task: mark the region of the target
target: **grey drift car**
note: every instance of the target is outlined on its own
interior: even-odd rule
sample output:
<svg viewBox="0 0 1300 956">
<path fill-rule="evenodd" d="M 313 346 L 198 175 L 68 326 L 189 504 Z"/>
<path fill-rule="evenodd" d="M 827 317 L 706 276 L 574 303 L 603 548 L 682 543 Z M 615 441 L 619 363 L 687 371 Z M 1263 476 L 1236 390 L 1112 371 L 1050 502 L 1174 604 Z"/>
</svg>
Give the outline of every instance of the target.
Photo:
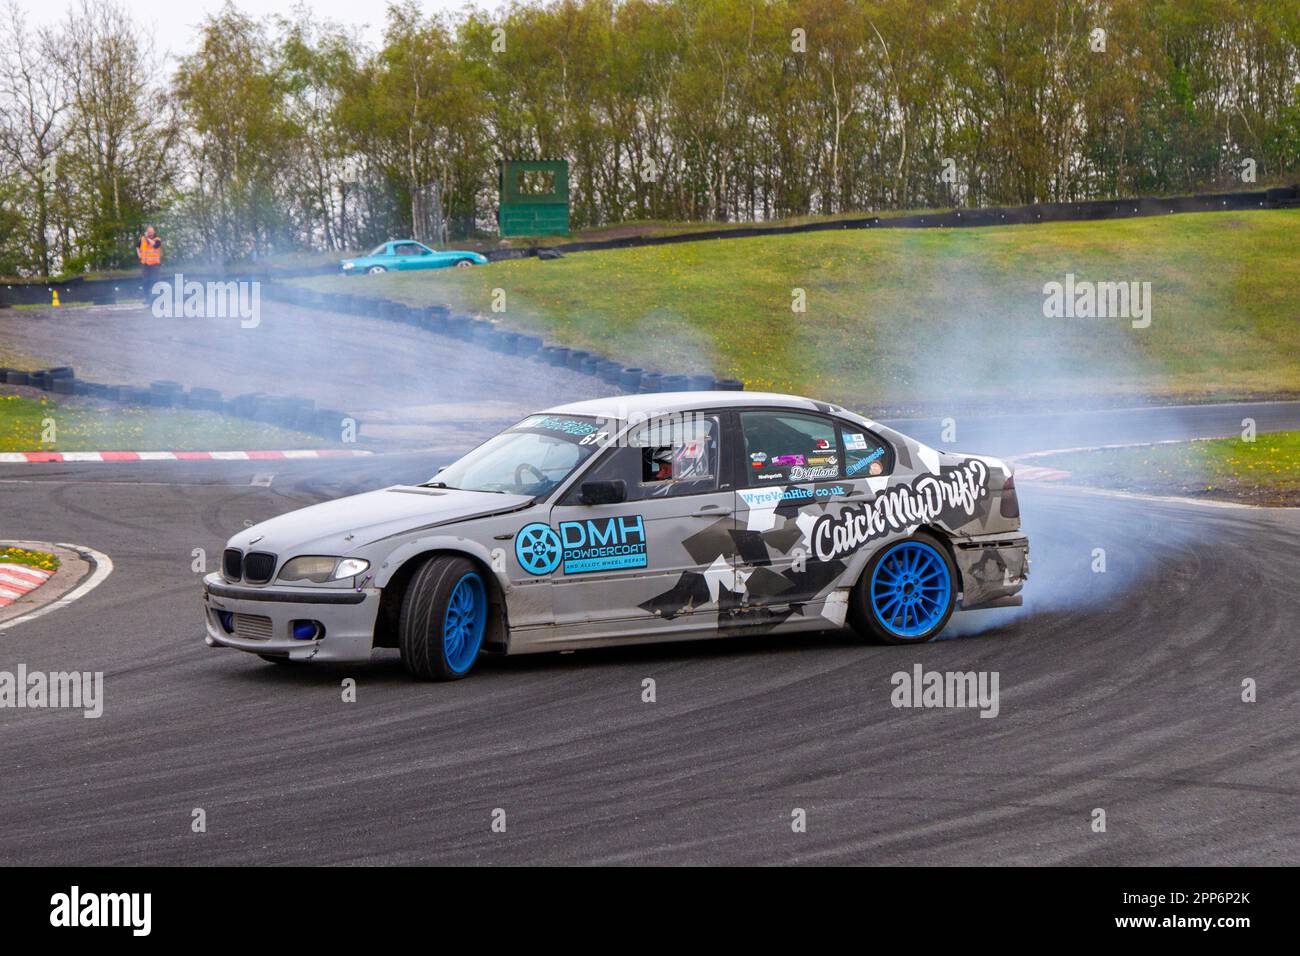
<svg viewBox="0 0 1300 956">
<path fill-rule="evenodd" d="M 308 507 L 253 526 L 230 539 L 219 572 L 204 578 L 206 642 L 250 652 L 274 662 L 365 661 L 376 647 L 397 648 L 408 671 L 422 679 L 457 679 L 469 673 L 480 653 L 515 654 L 655 641 L 848 628 L 862 637 L 901 644 L 929 641 L 944 628 L 954 610 L 1018 604 L 1029 567 L 1011 468 L 995 458 L 943 453 L 835 405 L 793 396 L 736 392 L 693 392 L 613 398 L 563 405 L 530 416 L 484 443 L 422 485 L 396 486 Z"/>
</svg>

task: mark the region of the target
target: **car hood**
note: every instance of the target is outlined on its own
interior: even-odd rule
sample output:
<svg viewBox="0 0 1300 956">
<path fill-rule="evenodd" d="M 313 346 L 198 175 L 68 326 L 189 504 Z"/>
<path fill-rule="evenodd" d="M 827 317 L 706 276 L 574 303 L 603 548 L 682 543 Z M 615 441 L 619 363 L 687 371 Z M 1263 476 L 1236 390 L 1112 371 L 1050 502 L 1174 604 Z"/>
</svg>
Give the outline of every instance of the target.
<svg viewBox="0 0 1300 956">
<path fill-rule="evenodd" d="M 244 549 L 254 548 L 283 556 L 298 554 L 348 555 L 364 545 L 389 536 L 422 528 L 515 510 L 530 503 L 532 498 L 525 496 L 412 486 L 393 486 L 384 489 L 343 498 L 303 508 L 260 523 L 232 537 L 228 546 Z"/>
</svg>

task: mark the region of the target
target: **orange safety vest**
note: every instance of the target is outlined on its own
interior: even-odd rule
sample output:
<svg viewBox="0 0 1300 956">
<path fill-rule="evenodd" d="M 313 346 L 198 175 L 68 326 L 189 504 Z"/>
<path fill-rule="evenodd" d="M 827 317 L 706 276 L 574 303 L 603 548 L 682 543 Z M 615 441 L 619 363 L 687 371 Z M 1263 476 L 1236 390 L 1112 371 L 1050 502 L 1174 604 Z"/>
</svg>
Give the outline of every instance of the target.
<svg viewBox="0 0 1300 956">
<path fill-rule="evenodd" d="M 147 237 L 142 237 L 140 243 L 138 253 L 142 265 L 151 266 L 156 266 L 161 264 L 161 241 L 159 240 L 157 246 L 154 246 Z"/>
</svg>

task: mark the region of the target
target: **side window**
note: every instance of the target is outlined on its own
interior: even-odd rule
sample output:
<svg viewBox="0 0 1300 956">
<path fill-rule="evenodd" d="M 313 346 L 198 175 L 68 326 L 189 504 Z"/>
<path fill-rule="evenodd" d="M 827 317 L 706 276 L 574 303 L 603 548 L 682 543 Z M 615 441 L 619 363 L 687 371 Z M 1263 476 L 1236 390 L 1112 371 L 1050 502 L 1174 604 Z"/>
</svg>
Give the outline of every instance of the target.
<svg viewBox="0 0 1300 956">
<path fill-rule="evenodd" d="M 631 501 L 715 492 L 719 488 L 720 426 L 717 416 L 688 415 L 649 423 L 632 431 L 621 446 L 612 450 L 583 480 L 622 479 L 627 487 L 627 500 Z"/>
<path fill-rule="evenodd" d="M 743 412 L 740 416 L 745 445 L 746 469 L 749 475 L 748 486 L 755 487 L 777 483 L 821 481 L 839 478 L 842 473 L 835 423 L 819 416 L 777 411 Z"/>
<path fill-rule="evenodd" d="M 890 447 L 875 435 L 851 423 L 841 422 L 841 433 L 843 441 L 845 464 L 845 477 L 852 479 L 881 476 L 890 473 L 893 464 Z"/>
<path fill-rule="evenodd" d="M 399 244 L 395 249 L 395 254 L 407 256 L 414 255 L 418 255 L 422 253 L 421 247 L 412 244 Z"/>
</svg>

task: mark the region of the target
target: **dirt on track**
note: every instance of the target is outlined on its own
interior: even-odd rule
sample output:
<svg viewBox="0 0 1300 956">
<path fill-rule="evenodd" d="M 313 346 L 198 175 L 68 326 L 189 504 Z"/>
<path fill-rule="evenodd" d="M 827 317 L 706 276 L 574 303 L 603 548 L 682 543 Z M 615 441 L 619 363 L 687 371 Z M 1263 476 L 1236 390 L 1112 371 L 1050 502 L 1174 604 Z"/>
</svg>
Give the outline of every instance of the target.
<svg viewBox="0 0 1300 956">
<path fill-rule="evenodd" d="M 320 407 L 337 409 L 361 422 L 362 439 L 392 448 L 462 443 L 467 436 L 482 436 L 531 412 L 554 404 L 610 394 L 612 387 L 594 378 L 519 357 L 495 353 L 469 343 L 392 322 L 264 302 L 258 326 L 242 329 L 238 319 L 156 318 L 146 306 L 100 306 L 0 311 L 0 343 L 51 365 L 72 365 L 80 378 L 112 384 L 145 385 L 160 378 L 220 390 L 226 398 L 251 392 L 309 398 Z"/>
</svg>

